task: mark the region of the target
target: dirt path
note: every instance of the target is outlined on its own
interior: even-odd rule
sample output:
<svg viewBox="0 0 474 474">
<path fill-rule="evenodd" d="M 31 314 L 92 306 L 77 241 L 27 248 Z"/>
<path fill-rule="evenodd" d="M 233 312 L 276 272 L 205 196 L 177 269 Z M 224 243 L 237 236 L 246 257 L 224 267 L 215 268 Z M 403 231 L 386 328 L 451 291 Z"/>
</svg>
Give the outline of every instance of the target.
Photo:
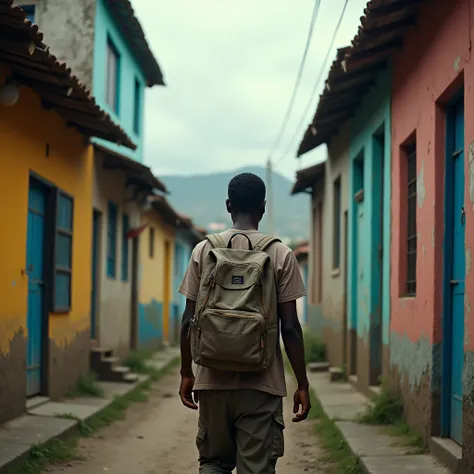
<svg viewBox="0 0 474 474">
<path fill-rule="evenodd" d="M 71 474 L 96 474 L 106 472 L 113 474 L 187 474 L 197 473 L 197 453 L 195 445 L 197 414 L 182 407 L 176 395 L 179 379 L 177 371 L 156 383 L 150 395 L 148 403 L 133 404 L 128 411 L 126 419 L 115 423 L 101 432 L 94 438 L 81 439 L 78 453 L 86 459 L 66 467 L 54 468 L 48 472 Z M 325 471 L 317 467 L 320 451 L 310 421 L 297 425 L 291 422 L 291 400 L 287 399 L 285 407 L 285 420 L 288 427 L 285 431 L 286 455 L 279 463 L 277 470 L 278 474 L 294 474 L 311 473 L 324 474 Z"/>
</svg>

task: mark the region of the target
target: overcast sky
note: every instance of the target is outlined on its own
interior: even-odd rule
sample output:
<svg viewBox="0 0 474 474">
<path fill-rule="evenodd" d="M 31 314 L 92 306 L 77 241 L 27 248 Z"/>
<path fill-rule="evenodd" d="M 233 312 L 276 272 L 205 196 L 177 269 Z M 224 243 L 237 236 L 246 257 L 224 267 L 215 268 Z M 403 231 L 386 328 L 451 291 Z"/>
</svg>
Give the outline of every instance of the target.
<svg viewBox="0 0 474 474">
<path fill-rule="evenodd" d="M 234 169 L 241 166 L 264 164 L 277 133 L 289 102 L 305 43 L 314 0 L 243 0 L 231 2 L 226 0 L 175 0 L 171 1 L 133 0 L 133 4 L 153 50 L 165 75 L 166 87 L 155 87 L 146 91 L 145 161 L 158 174 L 191 174 Z M 278 171 L 292 178 L 297 168 L 309 166 L 324 157 L 325 146 L 306 155 L 299 162 L 294 156 L 305 127 L 299 130 L 295 142 L 291 142 L 321 68 L 345 0 L 321 0 L 321 5 L 304 74 L 290 122 L 279 149 L 275 156 Z M 335 57 L 336 47 L 347 46 L 356 33 L 367 0 L 350 0 L 334 49 L 331 54 L 316 98 L 305 121 L 305 126 L 310 122 L 329 67 Z M 284 150 L 289 148 L 291 152 L 281 160 Z"/>
</svg>

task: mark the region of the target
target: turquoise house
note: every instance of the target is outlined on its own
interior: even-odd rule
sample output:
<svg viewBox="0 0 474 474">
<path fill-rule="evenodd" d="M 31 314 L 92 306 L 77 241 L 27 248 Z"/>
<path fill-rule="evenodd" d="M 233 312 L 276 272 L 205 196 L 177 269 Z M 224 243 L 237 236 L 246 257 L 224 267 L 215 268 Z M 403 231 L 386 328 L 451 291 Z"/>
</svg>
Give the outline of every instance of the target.
<svg viewBox="0 0 474 474">
<path fill-rule="evenodd" d="M 146 88 L 164 84 L 162 71 L 148 44 L 143 30 L 136 16 L 129 0 L 89 0 L 85 1 L 69 0 L 54 3 L 47 0 L 18 0 L 16 3 L 26 10 L 29 20 L 39 25 L 45 39 L 60 60 L 66 61 L 93 93 L 96 101 L 132 139 L 137 148 L 133 150 L 101 140 L 94 140 L 95 143 L 121 155 L 141 162 L 145 161 L 143 156 L 144 94 Z"/>
<path fill-rule="evenodd" d="M 377 75 L 373 89 L 362 101 L 350 123 L 349 174 L 350 192 L 349 196 L 348 255 L 348 326 L 356 335 L 352 342 L 351 352 L 354 356 L 352 373 L 356 376 L 361 389 L 377 385 L 382 374 L 388 373 L 388 356 L 390 309 L 390 240 L 391 224 L 390 220 L 391 172 L 391 74 L 389 69 L 385 69 Z"/>
</svg>

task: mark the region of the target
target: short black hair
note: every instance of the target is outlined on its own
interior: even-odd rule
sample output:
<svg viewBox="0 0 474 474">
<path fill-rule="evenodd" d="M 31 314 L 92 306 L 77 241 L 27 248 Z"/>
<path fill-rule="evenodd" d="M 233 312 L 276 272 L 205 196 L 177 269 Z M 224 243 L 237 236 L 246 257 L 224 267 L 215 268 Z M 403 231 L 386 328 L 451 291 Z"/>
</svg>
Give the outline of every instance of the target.
<svg viewBox="0 0 474 474">
<path fill-rule="evenodd" d="M 229 182 L 228 189 L 228 196 L 231 206 L 232 211 L 238 213 L 252 213 L 257 212 L 265 201 L 266 193 L 266 186 L 262 179 L 256 175 L 251 173 L 242 173 L 237 175 Z"/>
</svg>

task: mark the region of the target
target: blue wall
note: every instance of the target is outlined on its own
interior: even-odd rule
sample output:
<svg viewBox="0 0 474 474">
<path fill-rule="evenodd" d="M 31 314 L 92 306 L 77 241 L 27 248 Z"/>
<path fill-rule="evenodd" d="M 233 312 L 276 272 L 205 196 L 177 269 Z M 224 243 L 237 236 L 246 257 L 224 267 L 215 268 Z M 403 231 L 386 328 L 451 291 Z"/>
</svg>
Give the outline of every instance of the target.
<svg viewBox="0 0 474 474">
<path fill-rule="evenodd" d="M 360 106 L 351 122 L 350 153 L 349 235 L 348 276 L 349 299 L 348 304 L 348 323 L 350 328 L 357 328 L 358 337 L 368 339 L 371 320 L 380 318 L 380 285 L 382 285 L 383 299 L 382 313 L 383 329 L 382 339 L 383 344 L 389 344 L 390 300 L 390 243 L 391 149 L 391 108 L 390 104 L 391 74 L 388 69 L 379 74 L 376 85 Z M 364 182 L 363 221 L 358 233 L 357 204 L 354 200 L 354 194 L 358 188 L 354 162 L 362 153 L 364 157 Z M 385 198 L 383 203 L 384 223 L 382 232 L 378 218 L 380 211 L 380 185 L 381 161 L 377 155 L 378 150 L 374 136 L 382 125 L 385 138 L 383 180 Z M 383 239 L 383 276 L 380 271 L 378 250 L 381 239 Z M 363 280 L 359 280 L 362 274 L 357 270 L 362 270 Z M 356 245 L 359 238 L 362 245 Z M 359 262 L 361 268 L 356 267 Z M 358 280 L 361 282 L 358 289 Z"/>
<path fill-rule="evenodd" d="M 181 326 L 181 318 L 185 308 L 185 297 L 178 292 L 178 290 L 183 278 L 190 260 L 190 255 L 193 249 L 189 235 L 183 231 L 178 231 L 175 238 L 173 281 L 173 299 L 170 310 L 170 341 L 178 343 L 173 339 L 177 339 L 179 333 L 177 328 Z"/>
<path fill-rule="evenodd" d="M 139 346 L 140 348 L 157 349 L 161 347 L 163 340 L 163 307 L 162 303 L 154 300 L 148 304 L 139 304 L 139 327 L 138 334 Z"/>
<path fill-rule="evenodd" d="M 106 7 L 104 0 L 98 0 L 95 23 L 93 82 L 93 93 L 98 104 L 111 115 L 115 122 L 121 126 L 137 146 L 135 151 L 98 139 L 94 139 L 95 142 L 115 151 L 137 160 L 143 162 L 144 101 L 143 97 L 146 80 L 139 66 L 124 39 L 120 33 Z M 106 100 L 107 43 L 109 36 L 120 54 L 119 93 L 119 111 L 118 115 L 107 105 Z M 142 87 L 140 126 L 138 136 L 134 131 L 135 77 L 141 83 Z"/>
</svg>

